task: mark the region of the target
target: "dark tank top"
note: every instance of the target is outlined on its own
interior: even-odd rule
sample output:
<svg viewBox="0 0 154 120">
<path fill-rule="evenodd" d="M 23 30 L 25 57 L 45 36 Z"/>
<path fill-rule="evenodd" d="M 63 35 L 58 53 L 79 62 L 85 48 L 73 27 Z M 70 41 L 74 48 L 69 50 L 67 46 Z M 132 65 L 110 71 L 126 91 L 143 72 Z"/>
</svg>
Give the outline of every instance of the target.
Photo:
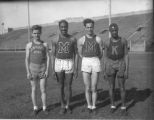
<svg viewBox="0 0 154 120">
<path fill-rule="evenodd" d="M 107 48 L 107 57 L 113 60 L 115 60 L 122 59 L 124 56 L 124 48 L 125 50 L 124 46 L 125 48 L 123 41 L 122 43 L 122 39 L 120 37 L 119 40 L 117 42 L 113 42 L 111 39 L 113 38 L 111 38 L 109 44 L 109 46 Z"/>
<path fill-rule="evenodd" d="M 74 45 L 74 41 L 72 40 L 70 34 L 68 37 L 64 38 L 63 38 L 60 36 L 59 35 L 58 42 L 56 44 L 56 56 L 55 54 L 56 58 L 61 59 L 72 59 L 75 51 Z"/>
<path fill-rule="evenodd" d="M 82 49 L 82 55 L 85 57 L 98 57 L 100 53 L 100 50 L 99 45 L 96 40 L 96 34 L 94 37 L 90 38 L 89 38 L 86 36 L 85 35 L 85 39 Z"/>
<path fill-rule="evenodd" d="M 30 51 L 30 62 L 33 63 L 37 64 L 41 64 L 45 63 L 47 58 L 46 57 L 46 49 L 44 45 L 43 44 L 44 42 L 39 43 L 41 44 L 35 44 L 33 41 L 32 44 Z"/>
</svg>

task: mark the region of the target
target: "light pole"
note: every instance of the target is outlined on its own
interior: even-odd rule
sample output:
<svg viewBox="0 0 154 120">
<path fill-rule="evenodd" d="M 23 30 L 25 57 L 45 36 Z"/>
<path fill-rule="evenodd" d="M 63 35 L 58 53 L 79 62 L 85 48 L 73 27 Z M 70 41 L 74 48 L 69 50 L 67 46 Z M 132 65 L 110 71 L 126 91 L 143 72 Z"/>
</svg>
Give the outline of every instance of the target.
<svg viewBox="0 0 154 120">
<path fill-rule="evenodd" d="M 2 36 L 4 33 L 4 22 L 2 22 L 1 26 L 2 24 Z"/>
<path fill-rule="evenodd" d="M 28 1 L 28 5 L 27 3 L 28 11 L 28 42 L 32 41 L 30 39 L 30 17 L 29 4 L 29 0 Z"/>
<path fill-rule="evenodd" d="M 109 19 L 109 27 L 111 23 L 111 0 L 108 0 L 108 4 L 109 14 L 108 21 Z M 111 36 L 111 35 L 109 31 L 109 40 Z"/>
</svg>

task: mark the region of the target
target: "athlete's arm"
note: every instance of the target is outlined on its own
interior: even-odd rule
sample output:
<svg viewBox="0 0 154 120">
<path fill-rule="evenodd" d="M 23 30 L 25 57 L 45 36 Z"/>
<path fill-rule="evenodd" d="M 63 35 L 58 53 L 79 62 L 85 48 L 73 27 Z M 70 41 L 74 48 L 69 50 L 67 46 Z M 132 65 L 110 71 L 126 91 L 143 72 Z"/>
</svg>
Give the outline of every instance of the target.
<svg viewBox="0 0 154 120">
<path fill-rule="evenodd" d="M 27 75 L 28 79 L 29 78 L 31 74 L 30 71 L 29 67 L 30 61 L 29 57 L 30 59 L 30 53 L 31 43 L 28 43 L 26 46 L 26 52 L 25 63 Z"/>
<path fill-rule="evenodd" d="M 103 48 L 102 44 L 103 46 L 102 41 L 100 37 L 96 37 L 96 40 L 99 45 L 100 53 L 99 58 L 101 59 L 103 55 Z"/>
<path fill-rule="evenodd" d="M 84 41 L 84 35 L 83 37 L 79 39 L 77 43 L 79 44 L 77 44 L 78 48 L 78 52 L 80 57 L 82 58 L 82 49 Z"/>
<path fill-rule="evenodd" d="M 106 66 L 105 68 L 106 64 L 107 52 L 107 43 L 106 42 L 108 41 L 103 41 L 103 71 L 105 81 L 106 79 Z"/>
<path fill-rule="evenodd" d="M 124 47 L 125 53 L 124 51 L 125 55 L 124 58 L 126 65 L 125 78 L 128 79 L 129 65 L 129 56 L 128 51 L 129 47 L 128 49 L 128 43 L 126 39 L 125 42 L 124 46 L 125 48 Z"/>
<path fill-rule="evenodd" d="M 56 44 L 54 40 L 51 40 L 51 62 L 52 70 L 52 74 L 55 75 L 55 69 L 54 71 L 55 63 L 55 49 L 56 45 L 55 47 Z"/>
<path fill-rule="evenodd" d="M 75 51 L 74 60 L 74 64 L 75 74 L 74 72 L 75 76 L 73 77 L 77 78 L 78 76 L 78 66 L 79 58 L 78 54 L 77 41 L 78 40 L 74 39 L 74 45 Z"/>
<path fill-rule="evenodd" d="M 50 59 L 49 47 L 47 43 L 44 44 L 46 48 L 46 55 L 47 59 L 46 63 L 47 61 L 46 65 L 48 66 L 46 66 L 46 70 L 45 73 L 47 78 L 49 74 Z"/>
</svg>

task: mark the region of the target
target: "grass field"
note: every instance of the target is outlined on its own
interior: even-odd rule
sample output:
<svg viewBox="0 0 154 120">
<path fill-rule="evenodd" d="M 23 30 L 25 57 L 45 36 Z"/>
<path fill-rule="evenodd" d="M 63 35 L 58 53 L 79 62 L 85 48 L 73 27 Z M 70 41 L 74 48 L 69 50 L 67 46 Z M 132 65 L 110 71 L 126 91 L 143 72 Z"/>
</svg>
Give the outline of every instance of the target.
<svg viewBox="0 0 154 120">
<path fill-rule="evenodd" d="M 79 76 L 77 80 L 73 81 L 72 90 L 73 88 L 73 93 L 71 105 L 73 109 L 73 114 L 69 114 L 61 115 L 58 114 L 60 106 L 58 95 L 59 95 L 58 90 L 58 83 L 49 76 L 47 89 L 48 95 L 47 99 L 49 111 L 49 115 L 44 115 L 42 111 L 35 117 L 31 115 L 32 111 L 32 105 L 30 95 L 30 84 L 26 77 L 25 65 L 24 64 L 25 53 L 21 52 L 0 52 L 0 82 L 0 119 L 35 119 L 33 118 L 42 119 L 100 119 L 139 119 L 152 120 L 154 117 L 153 113 L 154 111 L 154 104 L 153 99 L 154 97 L 152 80 L 153 82 L 153 73 L 154 69 L 153 66 L 152 61 L 154 61 L 153 53 L 130 53 L 130 69 L 129 78 L 126 82 L 127 98 L 128 116 L 120 116 L 119 107 L 118 108 L 114 114 L 109 114 L 109 108 L 108 89 L 107 82 L 102 79 L 102 76 L 100 76 L 98 87 L 98 102 L 97 100 L 98 111 L 96 115 L 90 114 L 90 115 L 84 111 L 85 106 L 84 87 L 82 79 L 81 72 L 79 72 Z M 119 106 L 120 104 L 119 92 L 117 88 L 116 93 L 116 104 Z M 39 97 L 38 102 L 41 108 L 41 101 Z"/>
</svg>

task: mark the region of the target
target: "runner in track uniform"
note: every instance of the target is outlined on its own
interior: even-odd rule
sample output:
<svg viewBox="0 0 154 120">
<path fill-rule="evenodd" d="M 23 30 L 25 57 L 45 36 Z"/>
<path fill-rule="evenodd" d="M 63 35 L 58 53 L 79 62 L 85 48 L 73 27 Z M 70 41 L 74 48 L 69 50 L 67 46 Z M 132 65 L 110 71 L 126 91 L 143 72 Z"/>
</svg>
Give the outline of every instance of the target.
<svg viewBox="0 0 154 120">
<path fill-rule="evenodd" d="M 27 74 L 27 78 L 30 80 L 31 86 L 32 92 L 31 90 L 31 95 L 33 106 L 34 114 L 36 115 L 38 112 L 38 107 L 36 102 L 36 98 L 37 94 L 36 95 L 37 87 L 37 83 L 40 82 L 41 98 L 42 98 L 43 110 L 46 113 L 48 113 L 46 103 L 46 81 L 48 76 L 49 60 L 50 60 L 49 57 L 48 44 L 44 42 L 40 39 L 40 36 L 42 32 L 42 27 L 38 25 L 34 25 L 33 27 L 32 25 L 32 35 L 33 39 L 32 42 L 27 43 L 26 48 L 26 55 L 25 62 Z"/>
<path fill-rule="evenodd" d="M 102 57 L 102 41 L 100 37 L 96 35 L 95 36 L 94 29 L 94 21 L 90 19 L 85 19 L 83 22 L 85 28 L 86 34 L 78 40 L 78 51 L 80 56 L 82 60 L 81 69 L 83 77 L 83 79 L 85 87 L 85 95 L 87 103 L 87 109 L 90 113 L 91 111 L 96 112 L 96 108 L 97 92 L 97 85 L 98 81 L 99 73 L 101 70 L 101 63 L 100 61 Z"/>
<path fill-rule="evenodd" d="M 59 84 L 60 89 L 60 93 L 61 107 L 60 114 L 64 114 L 65 112 L 72 113 L 72 111 L 70 105 L 70 101 L 72 94 L 72 90 L 71 85 L 72 87 L 72 80 L 77 78 L 78 64 L 77 46 L 77 42 L 75 38 L 72 36 L 68 34 L 68 22 L 65 20 L 61 20 L 59 23 L 59 27 L 60 33 L 56 39 L 54 39 L 50 42 L 52 42 L 52 72 L 54 77 L 56 74 L 56 78 Z M 65 87 L 66 84 L 66 93 L 64 88 Z M 66 105 L 65 102 L 65 96 L 66 98 Z"/>
<path fill-rule="evenodd" d="M 121 109 L 123 114 L 124 113 L 126 112 L 125 99 L 125 79 L 128 79 L 128 68 L 129 64 L 128 47 L 127 41 L 125 38 L 121 37 L 118 35 L 118 31 L 119 29 L 117 24 L 116 23 L 112 23 L 109 27 L 109 30 L 111 34 L 111 38 L 108 40 L 104 42 L 104 54 L 105 58 L 104 62 L 105 66 L 104 69 L 105 73 L 104 75 L 105 79 L 107 79 L 109 83 L 109 92 L 111 104 L 111 113 L 113 113 L 115 111 L 116 107 L 114 103 L 114 99 L 115 85 L 115 81 L 117 78 L 120 87 L 121 95 L 121 100 L 122 104 Z"/>
</svg>

